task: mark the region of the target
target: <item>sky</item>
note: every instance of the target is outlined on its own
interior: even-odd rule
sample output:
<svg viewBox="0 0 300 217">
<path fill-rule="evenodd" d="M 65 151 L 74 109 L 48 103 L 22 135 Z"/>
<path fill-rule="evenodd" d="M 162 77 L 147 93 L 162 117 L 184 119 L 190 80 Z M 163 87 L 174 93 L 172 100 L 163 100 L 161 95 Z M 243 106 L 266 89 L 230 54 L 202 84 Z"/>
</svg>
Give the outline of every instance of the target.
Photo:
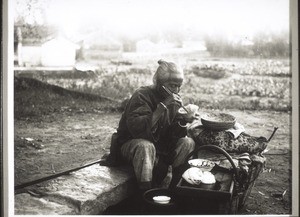
<svg viewBox="0 0 300 217">
<path fill-rule="evenodd" d="M 57 25 L 67 34 L 73 34 L 80 30 L 81 26 L 87 26 L 93 24 L 98 25 L 107 30 L 129 35 L 138 35 L 153 31 L 159 31 L 167 28 L 179 31 L 200 31 L 209 34 L 225 34 L 228 36 L 241 35 L 250 37 L 258 31 L 280 31 L 289 29 L 289 0 L 43 0 L 48 3 L 45 16 L 48 22 L 52 24 Z"/>
</svg>

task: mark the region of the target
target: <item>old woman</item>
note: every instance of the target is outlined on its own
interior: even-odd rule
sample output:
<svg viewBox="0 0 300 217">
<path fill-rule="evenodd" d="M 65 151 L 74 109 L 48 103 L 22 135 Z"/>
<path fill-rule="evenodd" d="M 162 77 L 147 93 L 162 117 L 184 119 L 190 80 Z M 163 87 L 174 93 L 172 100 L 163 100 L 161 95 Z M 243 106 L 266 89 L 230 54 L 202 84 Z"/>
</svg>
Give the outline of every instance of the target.
<svg viewBox="0 0 300 217">
<path fill-rule="evenodd" d="M 172 179 L 169 187 L 174 186 L 179 180 L 183 171 L 183 164 L 188 154 L 194 150 L 195 143 L 192 139 L 186 136 L 187 132 L 185 124 L 193 121 L 194 117 L 187 115 L 181 115 L 178 111 L 182 104 L 182 100 L 179 94 L 184 78 L 183 72 L 175 63 L 159 60 L 159 65 L 153 77 L 153 85 L 141 87 L 134 92 L 127 104 L 120 120 L 117 132 L 113 135 L 111 144 L 109 160 L 114 163 L 119 163 L 123 162 L 130 163 L 133 167 L 139 187 L 142 191 L 158 186 L 162 181 L 166 175 L 168 166 L 172 165 Z"/>
</svg>

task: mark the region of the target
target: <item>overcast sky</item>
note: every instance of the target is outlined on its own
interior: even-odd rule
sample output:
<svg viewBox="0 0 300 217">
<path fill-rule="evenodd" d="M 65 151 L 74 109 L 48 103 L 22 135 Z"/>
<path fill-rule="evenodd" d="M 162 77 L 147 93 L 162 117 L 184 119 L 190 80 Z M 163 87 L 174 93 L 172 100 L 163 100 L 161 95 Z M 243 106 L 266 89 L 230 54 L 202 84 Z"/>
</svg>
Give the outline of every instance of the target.
<svg viewBox="0 0 300 217">
<path fill-rule="evenodd" d="M 201 31 L 208 34 L 223 33 L 229 35 L 241 35 L 251 37 L 256 31 L 275 31 L 288 30 L 289 26 L 289 0 L 44 0 L 52 3 L 46 9 L 47 20 L 51 23 L 59 26 L 67 33 L 71 34 L 79 30 L 80 26 L 86 26 L 90 24 L 97 24 L 113 31 L 134 35 L 166 28 L 172 28 L 181 31 Z"/>
</svg>

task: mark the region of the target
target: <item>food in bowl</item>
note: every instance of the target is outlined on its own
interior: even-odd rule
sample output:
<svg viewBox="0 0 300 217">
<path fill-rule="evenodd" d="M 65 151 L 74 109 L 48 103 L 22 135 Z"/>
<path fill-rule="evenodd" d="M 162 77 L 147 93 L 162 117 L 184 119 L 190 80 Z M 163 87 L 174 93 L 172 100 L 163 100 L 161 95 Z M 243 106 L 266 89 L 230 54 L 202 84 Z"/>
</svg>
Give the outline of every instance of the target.
<svg viewBox="0 0 300 217">
<path fill-rule="evenodd" d="M 189 165 L 194 167 L 198 167 L 199 168 L 203 170 L 201 171 L 211 171 L 212 169 L 215 165 L 216 164 L 212 161 L 204 159 L 192 159 L 188 161 Z"/>
<path fill-rule="evenodd" d="M 213 189 L 215 187 L 216 181 L 215 177 L 211 172 L 207 171 L 205 171 L 202 176 L 201 183 L 200 187 L 202 188 L 209 189 Z"/>
<path fill-rule="evenodd" d="M 235 117 L 229 114 L 225 113 L 209 113 L 211 114 L 207 114 L 202 117 L 203 119 L 213 122 L 230 122 L 235 121 Z"/>
<path fill-rule="evenodd" d="M 193 114 L 198 113 L 199 107 L 199 106 L 193 104 L 189 104 L 187 105 L 183 108 L 184 107 L 179 108 L 178 112 L 181 114 L 185 114 L 189 113 Z"/>
<path fill-rule="evenodd" d="M 183 114 L 187 114 L 187 111 L 185 109 L 181 107 L 180 109 L 179 107 L 178 113 Z"/>
<path fill-rule="evenodd" d="M 170 202 L 171 198 L 172 197 L 166 196 L 160 195 L 162 196 L 154 196 L 153 199 L 154 202 L 162 204 L 168 204 Z"/>
<path fill-rule="evenodd" d="M 188 169 L 183 173 L 183 175 L 182 176 L 184 180 L 190 184 L 194 185 L 198 185 L 200 184 L 202 179 L 203 173 L 201 169 L 196 167 L 192 167 Z"/>
<path fill-rule="evenodd" d="M 201 179 L 202 183 L 207 184 L 212 184 L 216 182 L 215 176 L 210 172 L 209 171 L 205 171 L 204 173 L 203 171 L 202 180 Z"/>
<path fill-rule="evenodd" d="M 225 113 L 212 113 L 204 115 L 201 118 L 201 123 L 202 123 L 204 127 L 215 130 L 226 130 L 234 127 L 234 126 L 236 122 L 236 118 L 232 115 Z"/>
</svg>

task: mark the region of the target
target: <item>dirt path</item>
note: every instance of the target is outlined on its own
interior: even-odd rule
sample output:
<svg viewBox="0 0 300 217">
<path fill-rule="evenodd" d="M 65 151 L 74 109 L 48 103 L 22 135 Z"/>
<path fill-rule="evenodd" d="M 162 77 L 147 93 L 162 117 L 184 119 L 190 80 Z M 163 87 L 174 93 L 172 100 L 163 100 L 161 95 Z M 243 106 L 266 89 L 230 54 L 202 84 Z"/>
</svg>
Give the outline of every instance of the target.
<svg viewBox="0 0 300 217">
<path fill-rule="evenodd" d="M 42 122 L 36 122 L 18 121 L 15 126 L 15 178 L 16 184 L 22 183 L 46 176 L 69 169 L 77 167 L 92 161 L 100 159 L 107 150 L 109 144 L 110 136 L 118 122 L 119 114 L 90 114 L 86 113 L 70 114 L 66 113 L 48 117 Z M 29 142 L 23 138 L 32 139 L 35 141 Z"/>
<path fill-rule="evenodd" d="M 16 185 L 53 174 L 77 167 L 84 164 L 100 159 L 103 154 L 108 151 L 111 134 L 117 126 L 120 117 L 120 113 L 92 113 L 65 111 L 65 112 L 47 116 L 42 121 L 24 120 L 19 120 L 15 122 L 15 181 Z M 265 172 L 261 174 L 244 208 L 240 213 L 247 214 L 289 214 L 291 211 L 291 200 L 290 196 L 291 180 L 291 157 L 289 152 L 291 144 L 290 140 L 291 134 L 290 116 L 286 113 L 255 111 L 227 111 L 236 116 L 239 123 L 243 124 L 248 134 L 259 136 L 270 137 L 274 127 L 279 128 L 273 139 L 269 144 L 267 149 L 270 150 L 266 153 L 267 161 Z M 285 192 L 283 199 L 275 195 Z"/>
</svg>

